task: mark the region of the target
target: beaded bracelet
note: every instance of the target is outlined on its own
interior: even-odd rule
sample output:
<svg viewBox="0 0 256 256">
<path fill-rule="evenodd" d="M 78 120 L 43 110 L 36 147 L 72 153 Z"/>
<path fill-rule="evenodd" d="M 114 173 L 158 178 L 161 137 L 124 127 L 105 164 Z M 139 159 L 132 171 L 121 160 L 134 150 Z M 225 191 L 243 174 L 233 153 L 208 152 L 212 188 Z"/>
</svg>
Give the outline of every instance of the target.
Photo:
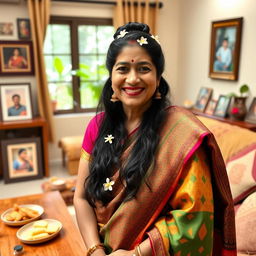
<svg viewBox="0 0 256 256">
<path fill-rule="evenodd" d="M 104 249 L 104 244 L 100 243 L 101 244 L 97 244 L 89 248 L 87 252 L 87 256 L 89 256 L 93 254 L 93 252 L 94 252 L 98 249 Z"/>
</svg>

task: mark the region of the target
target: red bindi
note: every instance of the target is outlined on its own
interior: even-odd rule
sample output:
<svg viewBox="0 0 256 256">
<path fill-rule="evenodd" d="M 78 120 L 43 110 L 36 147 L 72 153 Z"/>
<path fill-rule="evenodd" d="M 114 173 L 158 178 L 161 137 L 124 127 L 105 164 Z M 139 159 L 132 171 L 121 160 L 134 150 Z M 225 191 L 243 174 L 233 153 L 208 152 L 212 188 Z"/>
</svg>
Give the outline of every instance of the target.
<svg viewBox="0 0 256 256">
<path fill-rule="evenodd" d="M 132 59 L 131 62 L 134 62 L 134 59 Z"/>
</svg>

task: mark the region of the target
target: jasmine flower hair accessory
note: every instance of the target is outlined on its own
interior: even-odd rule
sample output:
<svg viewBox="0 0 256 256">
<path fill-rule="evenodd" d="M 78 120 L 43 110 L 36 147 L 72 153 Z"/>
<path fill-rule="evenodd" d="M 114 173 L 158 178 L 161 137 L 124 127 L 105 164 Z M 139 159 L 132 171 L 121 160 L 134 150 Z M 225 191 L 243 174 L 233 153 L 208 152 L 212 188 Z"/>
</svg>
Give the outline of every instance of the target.
<svg viewBox="0 0 256 256">
<path fill-rule="evenodd" d="M 158 43 L 159 45 L 160 43 L 158 35 L 154 36 L 155 35 L 151 35 L 151 38 L 155 39 Z"/>
<path fill-rule="evenodd" d="M 113 187 L 112 187 L 115 183 L 115 182 L 110 180 L 110 178 L 106 178 L 106 183 L 103 184 L 104 188 L 104 191 L 109 191 L 107 190 L 112 191 L 113 189 Z"/>
<path fill-rule="evenodd" d="M 112 136 L 112 134 L 108 135 L 106 136 L 108 137 L 104 137 L 105 141 L 105 143 L 108 142 L 111 144 L 112 144 L 112 140 L 115 138 Z"/>
<path fill-rule="evenodd" d="M 144 44 L 148 44 L 147 39 L 148 38 L 144 38 L 142 35 L 140 39 L 137 39 L 137 41 L 140 45 L 141 46 Z"/>
<path fill-rule="evenodd" d="M 125 30 L 120 31 L 120 33 L 117 37 L 117 39 L 124 37 L 128 32 L 124 29 Z"/>
</svg>

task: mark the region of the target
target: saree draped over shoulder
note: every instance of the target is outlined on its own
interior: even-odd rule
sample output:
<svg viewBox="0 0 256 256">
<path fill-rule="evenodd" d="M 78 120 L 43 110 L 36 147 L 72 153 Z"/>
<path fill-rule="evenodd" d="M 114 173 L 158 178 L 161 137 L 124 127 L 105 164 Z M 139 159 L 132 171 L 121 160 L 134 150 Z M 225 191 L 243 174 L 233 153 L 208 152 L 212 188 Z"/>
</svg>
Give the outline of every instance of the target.
<svg viewBox="0 0 256 256">
<path fill-rule="evenodd" d="M 160 141 L 155 156 L 155 163 L 151 165 L 147 173 L 146 182 L 143 182 L 135 198 L 127 202 L 121 203 L 124 196 L 124 186 L 120 180 L 118 170 L 112 178 L 115 182 L 113 189 L 114 198 L 105 208 L 97 202 L 95 210 L 100 229 L 101 238 L 109 252 L 119 249 L 131 250 L 145 239 L 150 239 L 153 255 L 160 256 L 170 255 L 179 256 L 195 256 L 199 255 L 206 256 L 236 256 L 235 228 L 233 203 L 224 163 L 220 151 L 212 134 L 193 114 L 181 108 L 171 107 L 166 110 L 168 114 L 165 123 L 160 132 Z M 126 149 L 122 157 L 122 161 L 129 161 L 129 154 L 136 140 L 136 131 L 127 140 Z"/>
</svg>

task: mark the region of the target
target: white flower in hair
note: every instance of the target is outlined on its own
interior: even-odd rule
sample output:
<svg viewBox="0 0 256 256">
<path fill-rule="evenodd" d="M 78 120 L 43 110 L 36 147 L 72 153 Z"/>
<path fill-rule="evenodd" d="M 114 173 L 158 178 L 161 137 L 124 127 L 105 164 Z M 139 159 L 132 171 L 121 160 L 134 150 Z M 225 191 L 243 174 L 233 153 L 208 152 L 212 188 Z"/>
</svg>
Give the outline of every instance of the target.
<svg viewBox="0 0 256 256">
<path fill-rule="evenodd" d="M 158 42 L 159 45 L 160 43 L 158 35 L 154 36 L 155 35 L 150 36 Z"/>
<path fill-rule="evenodd" d="M 120 33 L 117 37 L 118 39 L 123 37 L 128 33 L 125 29 L 121 31 L 120 32 Z"/>
<path fill-rule="evenodd" d="M 148 44 L 147 39 L 148 38 L 144 38 L 142 35 L 140 39 L 137 39 L 137 41 L 140 45 L 141 46 L 144 44 Z"/>
<path fill-rule="evenodd" d="M 108 178 L 106 178 L 106 183 L 103 184 L 104 188 L 104 191 L 108 191 L 106 190 L 112 191 L 113 189 L 113 187 L 112 187 L 115 183 L 116 182 L 112 181 Z"/>
<path fill-rule="evenodd" d="M 110 134 L 111 135 L 107 135 L 107 137 L 104 137 L 105 141 L 105 143 L 108 142 L 111 144 L 112 144 L 112 140 L 114 139 L 114 136 Z"/>
</svg>

